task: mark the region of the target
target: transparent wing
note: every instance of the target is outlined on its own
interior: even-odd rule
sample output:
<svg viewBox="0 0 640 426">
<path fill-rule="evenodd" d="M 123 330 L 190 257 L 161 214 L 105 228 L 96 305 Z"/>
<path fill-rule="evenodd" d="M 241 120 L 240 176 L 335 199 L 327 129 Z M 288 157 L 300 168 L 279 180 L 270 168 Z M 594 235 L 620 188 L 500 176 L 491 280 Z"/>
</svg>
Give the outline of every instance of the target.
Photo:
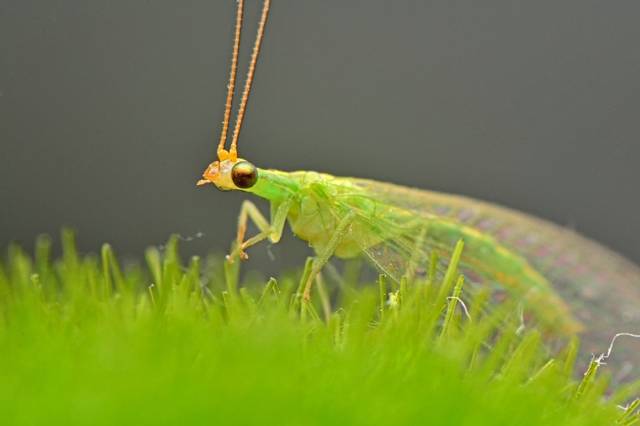
<svg viewBox="0 0 640 426">
<path fill-rule="evenodd" d="M 418 217 L 433 217 L 444 218 L 483 234 L 490 235 L 501 245 L 525 259 L 551 282 L 554 288 L 571 307 L 574 314 L 587 328 L 586 350 L 597 353 L 606 349 L 612 336 L 621 331 L 640 332 L 640 268 L 620 255 L 570 230 L 520 212 L 470 198 L 408 188 L 369 180 L 348 179 L 355 192 L 360 192 L 372 200 L 378 200 L 393 208 L 405 210 Z M 416 233 L 402 236 L 390 235 L 393 239 L 383 248 L 372 247 L 366 250 L 367 255 L 383 265 L 388 252 L 397 252 L 397 257 L 410 256 Z M 633 355 L 620 357 L 635 360 L 640 370 L 640 348 L 637 343 L 622 343 L 617 351 Z M 426 240 L 423 251 L 440 250 L 446 255 L 450 241 L 440 235 L 436 241 Z M 394 266 L 387 268 L 396 273 L 402 269 L 401 261 L 394 261 Z M 482 270 L 482 265 L 471 265 L 471 270 Z M 473 248 L 466 247 L 467 255 L 473 256 Z"/>
<path fill-rule="evenodd" d="M 433 253 L 437 253 L 441 258 L 446 259 L 450 257 L 453 247 L 428 237 L 428 222 L 421 217 L 401 216 L 396 216 L 393 222 L 384 217 L 371 216 L 365 213 L 357 212 L 356 220 L 362 231 L 357 239 L 360 249 L 377 268 L 395 281 L 399 283 L 404 276 L 420 275 L 425 273 Z M 437 264 L 437 271 L 441 276 L 447 268 L 444 262 Z"/>
</svg>

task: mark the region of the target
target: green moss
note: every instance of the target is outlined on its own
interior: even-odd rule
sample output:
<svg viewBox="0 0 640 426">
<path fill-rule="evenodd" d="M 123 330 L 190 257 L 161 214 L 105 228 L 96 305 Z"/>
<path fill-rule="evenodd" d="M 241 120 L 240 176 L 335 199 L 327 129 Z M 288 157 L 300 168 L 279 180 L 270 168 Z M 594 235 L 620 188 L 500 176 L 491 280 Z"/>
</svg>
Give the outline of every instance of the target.
<svg viewBox="0 0 640 426">
<path fill-rule="evenodd" d="M 552 425 L 631 424 L 638 419 L 636 403 L 626 413 L 615 404 L 630 398 L 639 385 L 630 385 L 611 398 L 604 398 L 607 380 L 594 364 L 581 383 L 573 372 L 575 341 L 556 358 L 550 358 L 536 329 L 518 333 L 519 320 L 508 303 L 488 310 L 486 293 L 478 293 L 468 304 L 468 317 L 456 297 L 464 290 L 452 264 L 445 287 L 433 282 L 435 274 L 426 282 L 410 282 L 397 289 L 381 278 L 378 285 L 355 286 L 351 282 L 339 295 L 330 287 L 324 289 L 333 298 L 316 296 L 312 307 L 303 307 L 296 292 L 299 277 L 294 274 L 263 282 L 239 282 L 237 264 L 225 266 L 219 259 L 194 259 L 182 266 L 174 237 L 162 252 L 150 248 L 146 253 L 146 268 L 132 267 L 122 270 L 109 246 L 104 247 L 99 257 L 78 255 L 71 233 L 64 233 L 62 259 L 50 261 L 50 240 L 39 238 L 33 259 L 16 246 L 9 247 L 7 259 L 0 263 L 0 416 L 3 424 L 155 424 L 319 424 Z"/>
</svg>

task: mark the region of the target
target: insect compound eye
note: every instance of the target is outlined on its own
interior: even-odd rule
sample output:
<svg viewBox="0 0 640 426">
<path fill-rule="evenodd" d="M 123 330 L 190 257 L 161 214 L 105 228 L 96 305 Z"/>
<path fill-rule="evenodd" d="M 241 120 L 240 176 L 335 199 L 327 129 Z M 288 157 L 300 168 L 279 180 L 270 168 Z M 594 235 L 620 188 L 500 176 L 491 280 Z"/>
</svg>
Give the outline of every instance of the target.
<svg viewBox="0 0 640 426">
<path fill-rule="evenodd" d="M 252 187 L 257 181 L 258 176 L 257 169 L 254 165 L 246 161 L 240 161 L 233 166 L 231 172 L 231 177 L 233 182 L 237 187 L 245 189 Z"/>
</svg>

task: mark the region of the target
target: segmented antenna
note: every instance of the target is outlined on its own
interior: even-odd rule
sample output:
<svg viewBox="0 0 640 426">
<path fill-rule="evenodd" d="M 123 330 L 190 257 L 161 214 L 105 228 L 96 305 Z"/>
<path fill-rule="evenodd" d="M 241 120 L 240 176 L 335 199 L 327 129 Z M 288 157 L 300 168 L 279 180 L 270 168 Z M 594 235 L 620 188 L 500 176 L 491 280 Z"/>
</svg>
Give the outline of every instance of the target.
<svg viewBox="0 0 640 426">
<path fill-rule="evenodd" d="M 226 156 L 226 153 L 223 154 L 228 131 L 231 110 L 235 89 L 235 83 L 237 72 L 237 67 L 243 18 L 244 0 L 237 0 L 237 5 L 235 31 L 235 35 L 230 69 L 229 80 L 227 87 L 227 93 L 222 129 L 217 150 L 217 155 L 222 160 L 221 156 Z"/>
<path fill-rule="evenodd" d="M 245 112 L 247 103 L 249 96 L 259 53 L 270 6 L 270 0 L 264 0 L 261 16 L 250 62 L 246 80 L 235 124 L 232 140 L 229 151 L 229 155 L 232 160 L 237 159 L 237 143 Z"/>
<path fill-rule="evenodd" d="M 250 62 L 242 96 L 238 111 L 231 144 L 228 152 L 225 147 L 227 137 L 231 111 L 235 89 L 235 83 L 237 72 L 237 67 L 243 18 L 244 0 L 237 0 L 237 4 L 235 34 L 232 57 L 224 116 L 223 125 L 217 150 L 218 159 L 221 161 L 228 158 L 234 161 L 237 159 L 237 143 L 251 89 L 253 79 L 263 37 L 271 1 L 269 0 L 264 0 L 261 16 Z"/>
</svg>

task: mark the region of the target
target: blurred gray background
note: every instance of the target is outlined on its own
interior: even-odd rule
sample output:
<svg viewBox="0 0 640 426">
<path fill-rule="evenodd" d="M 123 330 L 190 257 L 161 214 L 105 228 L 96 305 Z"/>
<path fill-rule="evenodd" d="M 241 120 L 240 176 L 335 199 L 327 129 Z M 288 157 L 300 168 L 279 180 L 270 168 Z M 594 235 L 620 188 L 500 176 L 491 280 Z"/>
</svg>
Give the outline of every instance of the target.
<svg viewBox="0 0 640 426">
<path fill-rule="evenodd" d="M 273 6 L 240 146 L 243 155 L 261 167 L 319 170 L 468 195 L 514 207 L 574 228 L 640 262 L 640 199 L 638 195 L 640 144 L 640 4 L 636 1 L 417 1 L 273 0 Z M 233 234 L 242 195 L 195 188 L 195 181 L 212 158 L 222 116 L 232 35 L 235 1 L 84 1 L 4 0 L 0 5 L 0 245 L 16 239 L 28 247 L 39 232 L 57 233 L 64 224 L 77 228 L 82 250 L 96 250 L 106 240 L 127 256 L 140 256 L 144 246 L 162 244 L 170 233 L 205 236 L 182 246 L 189 253 L 226 250 Z M 240 76 L 241 85 L 256 28 L 259 0 L 248 0 Z M 276 258 L 298 263 L 306 245 L 291 238 L 270 250 Z M 266 244 L 251 250 L 255 266 L 268 260 Z"/>
</svg>

